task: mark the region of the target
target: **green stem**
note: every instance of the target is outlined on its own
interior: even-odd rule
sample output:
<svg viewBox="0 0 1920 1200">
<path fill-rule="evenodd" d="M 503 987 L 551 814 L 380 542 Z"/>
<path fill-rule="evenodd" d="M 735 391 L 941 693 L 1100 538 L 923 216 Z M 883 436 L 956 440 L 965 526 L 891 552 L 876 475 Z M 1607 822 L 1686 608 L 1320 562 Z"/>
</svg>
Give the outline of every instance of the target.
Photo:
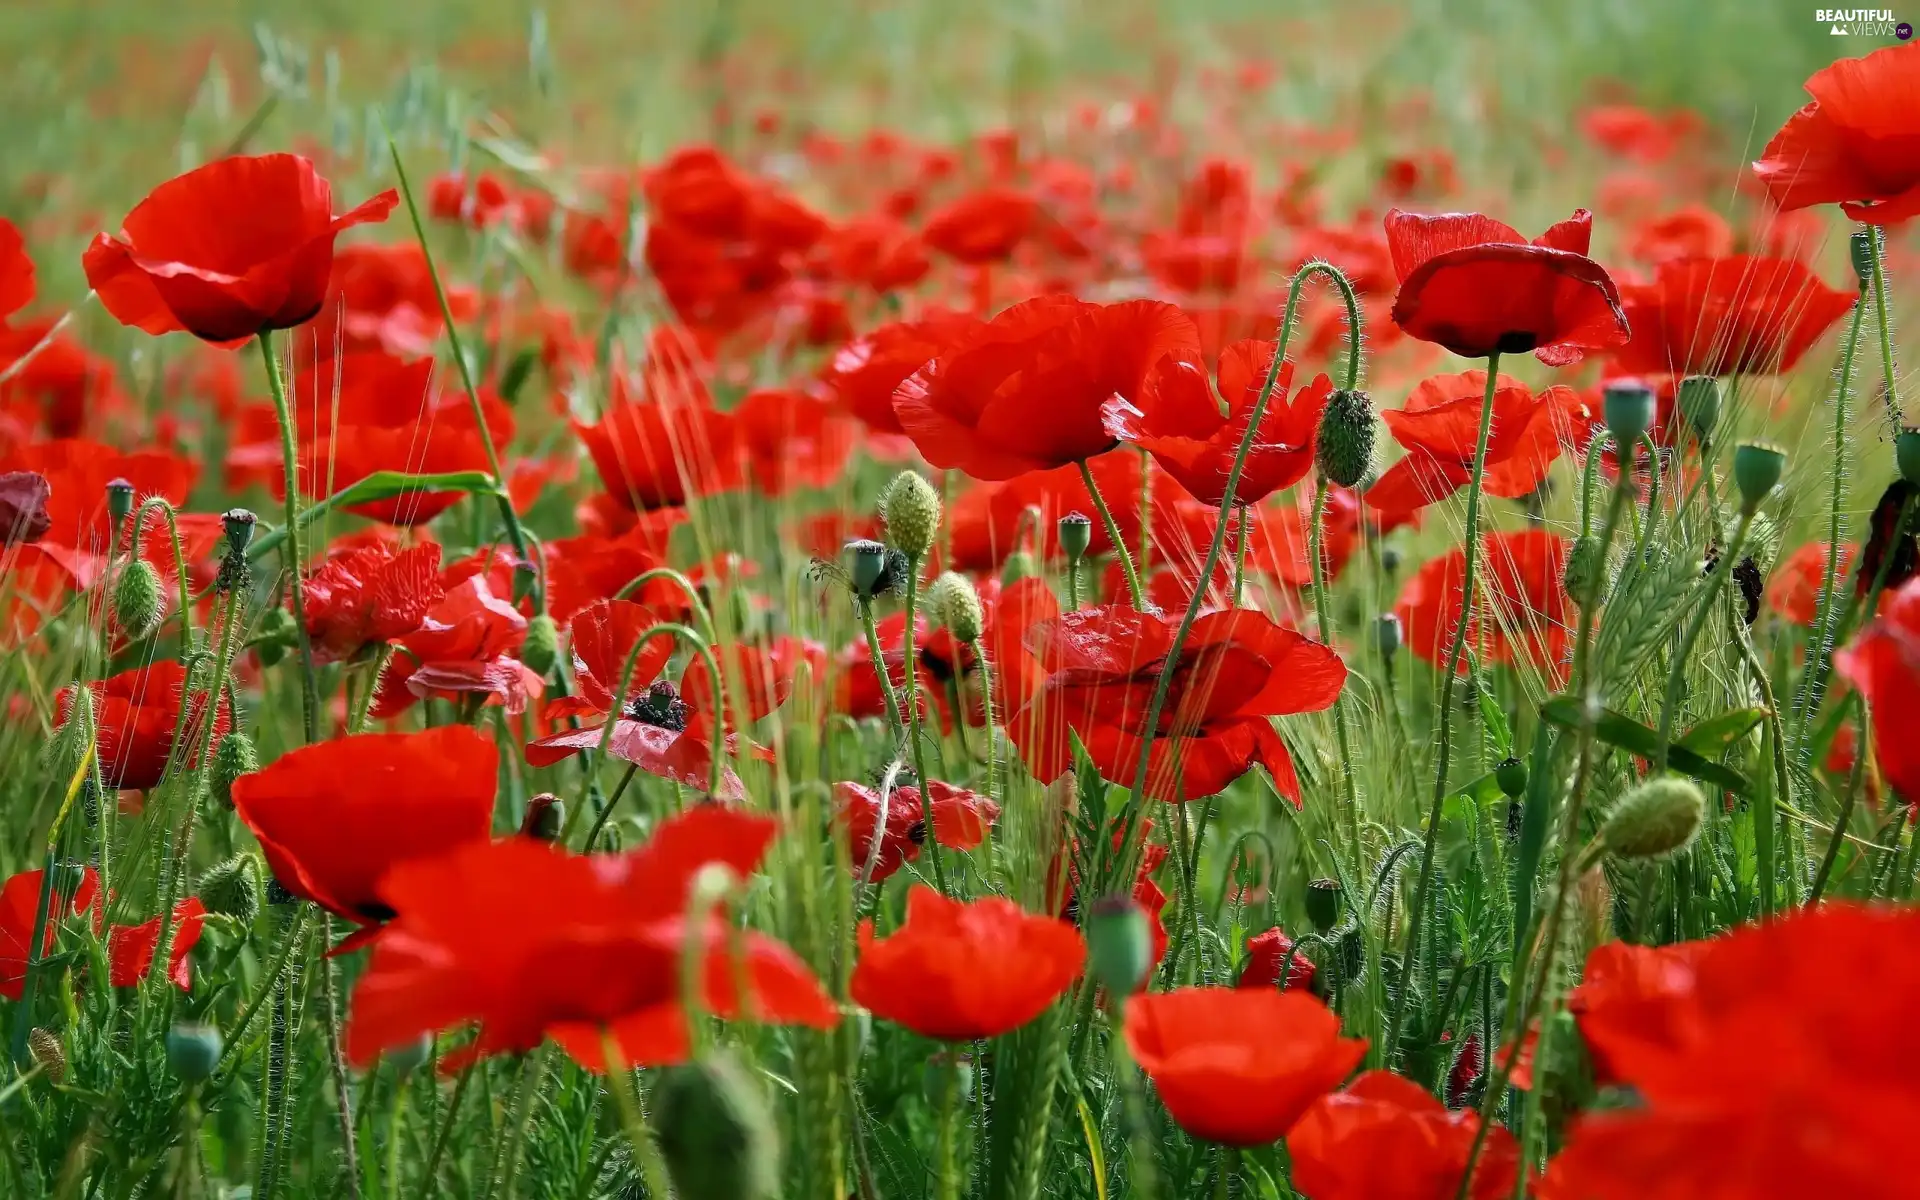
<svg viewBox="0 0 1920 1200">
<path fill-rule="evenodd" d="M 1124 571 L 1132 604 L 1136 611 L 1146 611 L 1146 605 L 1141 581 L 1133 559 L 1114 517 L 1095 480 L 1085 459 L 1077 463 L 1084 484 Z M 1078 599 L 1076 595 L 1073 599 L 1076 609 Z"/>
<path fill-rule="evenodd" d="M 630 763 L 613 793 L 596 818 L 589 830 L 583 845 L 583 853 L 591 853 L 601 832 L 610 819 L 619 801 L 638 770 L 638 765 Z"/>
<path fill-rule="evenodd" d="M 937 888 L 943 896 L 951 896 L 946 878 L 940 844 L 938 838 L 921 734 L 920 716 L 922 705 L 917 675 L 917 645 L 915 619 L 921 564 L 918 555 L 909 559 L 905 598 L 905 681 L 908 698 L 906 713 L 906 732 L 923 801 L 922 818 L 926 826 L 925 851 L 933 869 Z M 955 713 L 955 720 L 964 724 L 965 713 Z"/>
<path fill-rule="evenodd" d="M 1243 602 L 1244 581 L 1248 536 L 1249 511 L 1247 505 L 1240 505 L 1237 510 L 1236 534 L 1232 591 L 1232 607 L 1239 608 Z"/>
<path fill-rule="evenodd" d="M 1692 647 L 1715 609 L 1714 601 L 1731 572 L 1753 521 L 1755 509 L 1744 508 L 1728 545 L 1722 549 L 1699 603 L 1674 653 L 1665 688 L 1652 772 L 1657 775 L 1666 769 L 1670 749 L 1670 741 L 1679 705 L 1679 694 Z"/>
<path fill-rule="evenodd" d="M 361 1195 L 361 1181 L 351 1093 L 339 1033 L 339 1010 L 333 958 L 325 955 L 325 948 L 332 943 L 331 915 L 323 911 L 321 915 L 322 955 L 319 965 L 324 1011 L 322 1015 L 326 1037 L 326 1047 L 337 1098 L 337 1115 L 343 1139 L 344 1166 L 350 1194 L 357 1200 Z"/>
<path fill-rule="evenodd" d="M 606 1062 L 608 1082 L 635 1158 L 639 1163 L 647 1197 L 665 1200 L 672 1195 L 665 1163 L 658 1145 L 649 1127 L 630 1072 L 625 1065 L 617 1040 L 610 1030 L 603 1030 L 602 1041 Z"/>
<path fill-rule="evenodd" d="M 1884 238 L 1879 228 L 1873 228 L 1870 235 L 1872 262 L 1872 276 L 1879 339 L 1882 357 L 1889 417 L 1896 432 L 1901 428 L 1903 418 L 1898 393 L 1896 368 L 1894 363 L 1887 283 L 1884 266 Z"/>
<path fill-rule="evenodd" d="M 998 799 L 996 792 L 996 730 L 992 688 L 993 682 L 991 668 L 982 640 L 976 637 L 971 644 L 979 676 L 979 686 L 981 690 L 985 723 L 984 738 L 985 789 L 989 798 Z"/>
<path fill-rule="evenodd" d="M 280 433 L 285 481 L 285 539 L 280 550 L 286 571 L 301 666 L 302 725 L 305 744 L 317 741 L 319 706 L 316 671 L 305 612 L 298 472 L 299 466 L 296 427 L 269 332 L 262 332 L 257 339 L 267 375 Z"/>
<path fill-rule="evenodd" d="M 1364 859 L 1356 765 L 1353 761 L 1344 686 L 1334 700 L 1334 713 L 1346 802 L 1347 822 L 1355 872 L 1363 869 Z M 1324 646 L 1332 647 L 1332 628 L 1327 601 L 1322 560 L 1323 527 L 1328 491 L 1327 480 L 1321 476 L 1316 482 L 1315 495 L 1308 533 L 1308 553 L 1311 589 L 1319 637 Z"/>
<path fill-rule="evenodd" d="M 1864 764 L 1867 756 L 1868 732 L 1863 712 L 1860 717 L 1853 765 L 1850 770 L 1848 784 L 1835 820 L 1829 843 L 1809 892 L 1806 904 L 1809 908 L 1818 902 L 1826 887 L 1850 822 L 1861 785 Z M 1854 707 L 1858 714 L 1860 706 L 1856 703 Z"/>
</svg>

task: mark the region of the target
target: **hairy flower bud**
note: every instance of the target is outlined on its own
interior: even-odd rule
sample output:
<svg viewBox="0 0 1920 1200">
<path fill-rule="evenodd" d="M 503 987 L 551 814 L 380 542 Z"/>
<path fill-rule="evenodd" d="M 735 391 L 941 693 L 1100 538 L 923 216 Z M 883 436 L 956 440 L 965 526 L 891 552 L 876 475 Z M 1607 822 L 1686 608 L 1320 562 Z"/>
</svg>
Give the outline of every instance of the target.
<svg viewBox="0 0 1920 1200">
<path fill-rule="evenodd" d="M 1039 575 L 1040 569 L 1032 554 L 1025 550 L 1016 550 L 1009 554 L 1002 567 L 1000 578 L 1003 587 L 1009 586 L 1021 580 Z"/>
<path fill-rule="evenodd" d="M 1111 993 L 1125 995 L 1137 990 L 1152 966 L 1152 943 L 1151 924 L 1144 910 L 1129 896 L 1122 894 L 1103 898 L 1089 907 L 1085 922 L 1089 973 L 1096 982 Z"/>
<path fill-rule="evenodd" d="M 198 895 L 208 912 L 231 917 L 243 925 L 250 926 L 258 916 L 261 904 L 261 864 L 251 853 L 240 853 L 211 868 L 201 879 Z"/>
<path fill-rule="evenodd" d="M 1581 534 L 1571 544 L 1563 570 L 1562 583 L 1567 595 L 1583 608 L 1596 605 L 1606 590 L 1609 572 L 1600 538 L 1596 534 Z"/>
<path fill-rule="evenodd" d="M 258 771 L 260 767 L 258 753 L 249 736 L 242 730 L 232 729 L 221 738 L 216 749 L 212 774 L 213 795 L 226 807 L 232 808 L 232 789 L 235 782 L 243 776 Z"/>
<path fill-rule="evenodd" d="M 662 1069 L 653 1094 L 660 1147 L 675 1194 L 683 1200 L 769 1200 L 780 1193 L 778 1134 L 761 1090 L 728 1052 L 716 1049 L 701 1060 Z"/>
<path fill-rule="evenodd" d="M 520 661 L 537 674 L 544 676 L 550 672 L 558 658 L 558 631 L 554 620 L 548 613 L 540 613 L 529 620 L 519 654 Z"/>
<path fill-rule="evenodd" d="M 220 1059 L 223 1046 L 222 1038 L 217 1029 L 203 1024 L 181 1023 L 173 1026 L 166 1035 L 166 1051 L 169 1068 L 183 1082 L 193 1083 L 203 1081 L 211 1076 Z"/>
<path fill-rule="evenodd" d="M 558 840 L 565 823 L 566 810 L 564 802 L 552 793 L 540 793 L 530 798 L 520 831 L 523 836 L 539 841 L 553 842 Z"/>
<path fill-rule="evenodd" d="M 905 470 L 896 477 L 882 500 L 882 516 L 890 542 L 916 562 L 924 558 L 932 548 L 942 513 L 941 499 L 937 491 L 917 471 Z"/>
<path fill-rule="evenodd" d="M 115 587 L 113 596 L 115 616 L 122 628 L 132 639 L 145 638 L 158 627 L 165 608 L 161 581 L 157 570 L 149 561 L 137 558 L 124 565 Z"/>
<path fill-rule="evenodd" d="M 1671 776 L 1648 780 L 1634 787 L 1618 803 L 1602 825 L 1599 835 L 1609 852 L 1620 859 L 1643 859 L 1667 856 L 1687 847 L 1698 832 L 1705 816 L 1705 798 L 1697 784 L 1685 779 Z"/>
<path fill-rule="evenodd" d="M 971 581 L 964 575 L 950 571 L 938 576 L 929 592 L 929 609 L 960 642 L 970 644 L 979 639 L 983 633 L 984 615 L 979 595 Z"/>
<path fill-rule="evenodd" d="M 29 1051 L 34 1062 L 39 1065 L 49 1082 L 57 1085 L 65 1081 L 67 1070 L 67 1058 L 62 1040 L 58 1034 L 44 1027 L 36 1027 L 29 1032 L 28 1039 Z"/>
<path fill-rule="evenodd" d="M 1740 444 L 1736 449 L 1733 462 L 1733 475 L 1742 499 L 1743 511 L 1754 512 L 1780 482 L 1786 462 L 1786 450 L 1772 444 L 1757 442 Z"/>
<path fill-rule="evenodd" d="M 1331 393 L 1321 418 L 1316 447 L 1316 464 L 1321 475 L 1331 482 L 1344 487 L 1356 487 L 1373 471 L 1376 445 L 1376 420 L 1370 399 L 1364 392 L 1339 388 Z"/>
</svg>

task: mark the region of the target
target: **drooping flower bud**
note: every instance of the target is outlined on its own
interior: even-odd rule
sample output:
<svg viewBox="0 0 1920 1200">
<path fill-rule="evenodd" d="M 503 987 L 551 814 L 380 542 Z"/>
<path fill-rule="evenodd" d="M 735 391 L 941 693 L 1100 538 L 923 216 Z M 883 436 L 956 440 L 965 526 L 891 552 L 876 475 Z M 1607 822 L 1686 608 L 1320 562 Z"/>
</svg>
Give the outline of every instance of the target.
<svg viewBox="0 0 1920 1200">
<path fill-rule="evenodd" d="M 1085 556 L 1090 546 L 1092 525 L 1091 518 L 1076 509 L 1062 516 L 1057 523 L 1057 535 L 1062 551 L 1070 565 L 1078 564 Z"/>
<path fill-rule="evenodd" d="M 1630 460 L 1633 449 L 1652 426 L 1656 411 L 1656 399 L 1653 391 L 1638 379 L 1622 379 L 1607 384 L 1603 391 L 1603 415 L 1607 426 L 1615 441 L 1615 448 L 1623 460 Z"/>
<path fill-rule="evenodd" d="M 1742 498 L 1744 512 L 1755 512 L 1779 483 L 1784 471 L 1786 460 L 1786 450 L 1768 443 L 1750 442 L 1741 444 L 1736 448 L 1733 461 L 1733 475 Z"/>
<path fill-rule="evenodd" d="M 1395 613 L 1384 613 L 1375 619 L 1375 641 L 1383 659 L 1390 663 L 1404 643 L 1404 635 L 1402 623 Z"/>
<path fill-rule="evenodd" d="M 1563 571 L 1562 582 L 1567 595 L 1577 604 L 1583 607 L 1591 607 L 1599 602 L 1607 588 L 1609 572 L 1599 535 L 1588 533 L 1575 538 L 1570 547 Z"/>
<path fill-rule="evenodd" d="M 537 674 L 544 677 L 550 672 L 558 658 L 558 634 L 556 622 L 549 614 L 543 612 L 536 615 L 528 622 L 519 654 L 520 661 Z"/>
<path fill-rule="evenodd" d="M 124 478 L 115 478 L 106 484 L 108 513 L 113 530 L 119 530 L 131 514 L 134 496 L 134 485 Z"/>
<path fill-rule="evenodd" d="M 1000 578 L 1003 587 L 1010 586 L 1024 579 L 1037 576 L 1040 572 L 1039 567 L 1032 554 L 1022 548 L 1009 554 L 1002 568 Z"/>
<path fill-rule="evenodd" d="M 780 1192 L 778 1135 L 761 1089 L 726 1050 L 715 1050 L 703 1060 L 664 1068 L 653 1091 L 660 1148 L 675 1194 L 683 1200 L 770 1200 Z"/>
<path fill-rule="evenodd" d="M 552 793 L 540 793 L 530 798 L 520 831 L 523 836 L 543 842 L 557 842 L 564 824 L 566 811 L 564 802 Z"/>
<path fill-rule="evenodd" d="M 1305 890 L 1305 906 L 1308 918 L 1318 933 L 1326 934 L 1337 926 L 1342 916 L 1344 905 L 1344 891 L 1338 880 L 1327 878 L 1310 880 Z"/>
<path fill-rule="evenodd" d="M 222 1038 L 217 1029 L 203 1024 L 181 1023 L 173 1026 L 166 1035 L 166 1052 L 169 1069 L 183 1082 L 192 1083 L 203 1081 L 212 1075 L 220 1059 L 223 1046 Z"/>
<path fill-rule="evenodd" d="M 1496 781 L 1503 795 L 1511 799 L 1519 799 L 1525 795 L 1528 783 L 1528 766 L 1518 758 L 1510 756 L 1496 765 L 1495 772 Z"/>
<path fill-rule="evenodd" d="M 537 565 L 525 559 L 520 559 L 514 563 L 512 572 L 511 591 L 513 602 L 517 605 L 524 601 L 534 593 L 539 576 Z"/>
<path fill-rule="evenodd" d="M 1670 776 L 1648 780 L 1634 787 L 1620 800 L 1602 825 L 1599 835 L 1609 852 L 1620 859 L 1642 859 L 1668 856 L 1688 846 L 1697 834 L 1705 817 L 1705 800 L 1700 788 L 1688 779 Z"/>
<path fill-rule="evenodd" d="M 1094 981 L 1113 995 L 1128 995 L 1138 989 L 1152 966 L 1152 940 L 1151 923 L 1144 910 L 1129 896 L 1122 894 L 1105 897 L 1089 906 L 1084 931 L 1088 948 L 1088 970 Z"/>
<path fill-rule="evenodd" d="M 144 559 L 136 558 L 125 565 L 115 586 L 113 599 L 116 619 L 129 636 L 136 640 L 146 637 L 157 628 L 165 609 L 161 580 L 155 567 Z"/>
<path fill-rule="evenodd" d="M 1718 381 L 1712 376 L 1694 375 L 1683 378 L 1677 388 L 1676 406 L 1681 417 L 1686 420 L 1702 443 L 1708 442 L 1718 422 L 1721 406 L 1721 393 Z"/>
<path fill-rule="evenodd" d="M 1332 483 L 1351 488 L 1365 480 L 1373 470 L 1376 447 L 1376 419 L 1370 399 L 1365 392 L 1339 388 L 1331 393 L 1321 418 L 1316 445 L 1316 463 L 1320 474 Z"/>
<path fill-rule="evenodd" d="M 257 751 L 249 736 L 242 730 L 232 729 L 221 738 L 216 749 L 212 775 L 213 794 L 225 807 L 232 808 L 232 788 L 238 779 L 259 770 L 260 765 Z"/>
<path fill-rule="evenodd" d="M 258 916 L 261 904 L 261 867 L 258 859 L 248 853 L 240 853 L 222 862 L 208 871 L 201 879 L 198 895 L 208 912 L 229 916 L 245 926 L 250 926 Z"/>
<path fill-rule="evenodd" d="M 922 560 L 932 548 L 942 515 L 942 503 L 938 492 L 917 471 L 905 470 L 898 475 L 888 489 L 882 501 L 882 517 L 890 542 L 914 561 Z"/>
<path fill-rule="evenodd" d="M 954 637 L 963 643 L 971 644 L 983 636 L 984 614 L 979 595 L 971 581 L 964 575 L 949 570 L 938 577 L 929 593 L 930 607 Z"/>
</svg>

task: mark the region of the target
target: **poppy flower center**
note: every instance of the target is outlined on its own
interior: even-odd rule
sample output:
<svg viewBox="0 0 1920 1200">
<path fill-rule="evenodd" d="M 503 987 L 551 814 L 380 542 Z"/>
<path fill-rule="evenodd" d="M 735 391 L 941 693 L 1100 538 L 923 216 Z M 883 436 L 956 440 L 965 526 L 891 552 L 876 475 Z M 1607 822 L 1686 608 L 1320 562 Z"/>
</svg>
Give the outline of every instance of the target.
<svg viewBox="0 0 1920 1200">
<path fill-rule="evenodd" d="M 652 684 L 646 693 L 629 701 L 624 710 L 627 717 L 640 723 L 681 733 L 686 729 L 691 710 L 671 683 L 659 681 Z"/>
<path fill-rule="evenodd" d="M 1537 348 L 1538 339 L 1534 331 L 1510 331 L 1501 334 L 1497 342 L 1497 348 L 1502 355 L 1513 355 L 1530 353 Z"/>
</svg>

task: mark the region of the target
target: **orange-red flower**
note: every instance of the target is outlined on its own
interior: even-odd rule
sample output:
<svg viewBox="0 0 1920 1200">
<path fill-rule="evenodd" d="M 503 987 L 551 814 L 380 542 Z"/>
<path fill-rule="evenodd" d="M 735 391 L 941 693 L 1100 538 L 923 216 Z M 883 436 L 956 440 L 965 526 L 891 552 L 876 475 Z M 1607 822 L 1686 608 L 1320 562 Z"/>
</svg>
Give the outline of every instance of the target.
<svg viewBox="0 0 1920 1200">
<path fill-rule="evenodd" d="M 25 250 L 24 240 L 17 227 L 10 221 L 0 217 L 0 323 L 31 302 L 35 293 L 35 271 L 33 262 Z"/>
<path fill-rule="evenodd" d="M 893 395 L 900 384 L 933 359 L 985 324 L 974 316 L 935 308 L 913 320 L 886 323 L 849 342 L 834 355 L 823 374 L 824 381 L 845 406 L 875 433 L 898 434 L 904 433 L 893 408 Z"/>
<path fill-rule="evenodd" d="M 1279 926 L 1246 938 L 1247 959 L 1235 984 L 1237 988 L 1311 989 L 1317 972 L 1315 965 L 1304 953 L 1296 951 L 1294 941 Z"/>
<path fill-rule="evenodd" d="M 397 863 L 436 856 L 489 834 L 497 789 L 498 751 L 492 740 L 465 726 L 451 725 L 410 734 L 358 734 L 291 750 L 260 770 L 240 777 L 233 786 L 234 810 L 258 839 L 273 876 L 289 891 L 359 925 L 371 926 L 393 915 L 380 893 L 380 882 Z"/>
<path fill-rule="evenodd" d="M 1575 610 L 1561 583 L 1570 542 L 1547 530 L 1530 530 L 1492 533 L 1484 536 L 1485 585 L 1468 623 L 1468 644 L 1486 647 L 1486 661 L 1518 665 L 1558 677 L 1570 643 L 1569 632 Z M 1417 657 L 1437 667 L 1442 666 L 1464 605 L 1465 551 L 1459 548 L 1426 562 L 1404 587 L 1394 610 L 1403 625 L 1408 646 Z"/>
<path fill-rule="evenodd" d="M 444 573 L 445 597 L 427 613 L 418 630 L 403 637 L 388 669 L 382 673 L 372 712 L 382 719 L 402 713 L 418 700 L 433 694 L 464 700 L 471 696 L 502 705 L 509 714 L 519 714 L 545 690 L 542 678 L 514 657 L 525 637 L 528 621 L 509 600 L 497 594 L 487 573 L 463 574 L 458 564 Z"/>
<path fill-rule="evenodd" d="M 1775 568 L 1767 582 L 1765 597 L 1767 608 L 1794 625 L 1811 628 L 1816 617 L 1819 598 L 1831 556 L 1826 542 L 1809 542 L 1796 549 Z M 1842 543 L 1835 563 L 1836 595 L 1844 598 L 1845 582 L 1857 552 L 1853 543 Z"/>
<path fill-rule="evenodd" d="M 28 960 L 39 911 L 39 898 L 44 878 L 42 869 L 13 874 L 0 889 L 0 996 L 16 1001 L 21 999 Z M 60 924 L 67 915 L 81 914 L 92 908 L 98 895 L 98 877 L 90 866 L 77 872 L 57 874 L 40 952 L 41 957 L 52 951 Z M 72 894 L 62 894 L 69 887 Z"/>
<path fill-rule="evenodd" d="M 1790 370 L 1812 346 L 1854 304 L 1854 295 L 1830 288 L 1799 261 L 1739 255 L 1731 258 L 1670 260 L 1658 266 L 1653 284 L 1625 286 L 1621 298 L 1633 331 L 1632 339 L 1615 354 L 1615 369 L 1628 373 L 1711 374 L 1770 374 Z"/>
<path fill-rule="evenodd" d="M 83 255 L 86 275 L 105 309 L 121 322 L 155 335 L 183 330 L 210 342 L 230 342 L 301 324 L 318 313 L 326 293 L 337 234 L 353 225 L 384 220 L 398 203 L 397 193 L 389 189 L 340 217 L 332 214 L 332 188 L 307 159 L 287 154 L 219 159 L 162 184 L 126 216 L 121 237 L 100 234 Z"/>
<path fill-rule="evenodd" d="M 1453 1200 L 1458 1194 L 1480 1122 L 1472 1111 L 1453 1112 L 1421 1087 L 1389 1071 L 1366 1071 L 1343 1090 L 1318 1099 L 1286 1136 L 1294 1186 L 1311 1200 Z M 1512 1193 L 1518 1166 L 1518 1147 L 1505 1128 L 1492 1129 L 1475 1165 L 1472 1182 L 1464 1194 L 1471 1200 L 1497 1200 Z"/>
<path fill-rule="evenodd" d="M 1889 784 L 1909 803 L 1920 803 L 1920 580 L 1905 584 L 1884 601 L 1879 616 L 1834 656 L 1835 667 L 1864 697 L 1870 713 L 1875 755 Z"/>
<path fill-rule="evenodd" d="M 199 745 L 208 704 L 204 691 L 185 698 L 188 673 L 177 661 L 161 660 L 86 685 L 94 695 L 97 755 L 104 782 L 108 788 L 147 791 L 159 784 L 176 749 L 181 752 L 181 766 L 191 766 L 189 750 Z M 216 740 L 230 728 L 232 712 L 224 697 L 215 711 L 213 736 Z M 73 700 L 72 688 L 61 691 L 57 703 L 57 719 L 63 722 L 69 717 Z M 186 721 L 180 721 L 182 703 L 188 706 Z"/>
<path fill-rule="evenodd" d="M 152 966 L 162 932 L 162 918 L 157 915 L 148 921 L 133 925 L 115 925 L 108 932 L 107 945 L 110 987 L 134 987 L 140 984 Z M 204 930 L 206 908 L 198 897 L 191 897 L 175 905 L 173 938 L 168 955 L 168 978 L 183 992 L 191 987 L 190 953 L 198 943 Z"/>
<path fill-rule="evenodd" d="M 1562 366 L 1578 362 L 1587 353 L 1621 345 L 1629 330 L 1614 283 L 1603 268 L 1587 256 L 1591 232 L 1591 214 L 1582 208 L 1531 243 L 1510 227 L 1481 214 L 1418 215 L 1392 209 L 1384 224 L 1399 286 L 1392 319 L 1410 336 L 1440 345 L 1464 357 L 1532 353 L 1547 365 Z"/>
<path fill-rule="evenodd" d="M 836 785 L 837 819 L 848 836 L 853 873 L 877 884 L 895 873 L 904 863 L 917 860 L 928 835 L 928 807 L 918 786 L 895 787 L 884 799 L 877 788 L 845 781 Z M 941 846 L 964 851 L 978 849 L 1001 809 L 991 798 L 936 779 L 925 790 L 931 798 L 933 832 Z M 874 864 L 870 876 L 865 870 L 869 860 Z"/>
<path fill-rule="evenodd" d="M 1151 1080 L 1173 1120 L 1193 1137 L 1235 1146 L 1262 1146 L 1280 1139 L 1312 1103 L 1343 1081 L 1365 1055 L 1366 1041 L 1339 1036 L 1339 1018 L 1320 1001 L 1300 991 L 1196 987 L 1134 997 L 1126 1006 L 1124 1031 L 1129 1051 Z"/>
<path fill-rule="evenodd" d="M 930 888 L 918 887 L 908 894 L 906 921 L 891 936 L 875 939 L 872 920 L 863 921 L 858 931 L 859 958 L 851 980 L 851 998 L 874 1014 L 931 1038 L 958 1042 L 1000 1036 L 1038 1018 L 1079 976 L 1085 957 L 1085 944 L 1074 928 L 1054 918 L 1023 912 L 1014 902 L 993 895 L 969 902 L 949 900 Z"/>
<path fill-rule="evenodd" d="M 1408 454 L 1379 478 L 1364 494 L 1369 506 L 1390 513 L 1407 513 L 1448 497 L 1470 482 L 1487 379 L 1485 370 L 1431 376 L 1412 390 L 1403 409 L 1383 411 L 1382 420 Z M 1585 443 L 1594 418 L 1573 388 L 1555 385 L 1535 395 L 1526 385 L 1502 375 L 1494 393 L 1492 427 L 1486 450 L 1484 488 L 1490 494 L 1506 498 L 1523 497 L 1538 487 L 1565 448 Z"/>
<path fill-rule="evenodd" d="M 1225 495 L 1228 477 L 1266 384 L 1277 347 L 1273 342 L 1248 340 L 1229 344 L 1221 353 L 1217 375 L 1219 394 L 1228 407 L 1223 416 L 1202 363 L 1176 355 L 1165 356 L 1148 371 L 1136 405 L 1124 396 L 1109 397 L 1102 409 L 1106 428 L 1114 437 L 1140 445 L 1195 498 L 1215 507 L 1253 504 L 1300 481 L 1312 465 L 1319 421 L 1333 387 L 1324 373 L 1291 397 L 1293 363 L 1282 363 L 1233 497 Z"/>
<path fill-rule="evenodd" d="M 316 657 L 325 660 L 352 660 L 377 647 L 420 630 L 430 612 L 445 599 L 446 589 L 440 575 L 440 546 L 425 542 L 397 552 L 380 541 L 334 552 L 302 582 L 307 629 Z"/>
<path fill-rule="evenodd" d="M 1038 210 L 1034 199 L 1023 191 L 1004 187 L 990 187 L 962 196 L 929 216 L 920 236 L 930 248 L 962 263 L 979 264 L 1005 259 L 1033 228 Z"/>
<path fill-rule="evenodd" d="M 644 403 L 624 400 L 611 405 L 597 425 L 575 425 L 575 431 L 590 453 L 609 497 L 630 512 L 684 505 L 689 498 L 709 495 L 738 485 L 740 478 L 737 432 L 732 418 L 699 402 L 680 400 Z"/>
<path fill-rule="evenodd" d="M 1911 43 L 1882 48 L 1864 57 L 1840 60 L 1812 74 L 1803 86 L 1814 99 L 1784 123 L 1752 167 L 1779 207 L 1790 210 L 1838 202 L 1847 218 L 1872 224 L 1889 225 L 1920 214 L 1920 127 L 1915 124 L 1915 79 L 1920 76 L 1920 45 Z"/>
<path fill-rule="evenodd" d="M 761 494 L 779 498 L 795 488 L 829 488 L 842 473 L 858 441 L 860 425 L 834 409 L 828 401 L 791 389 L 763 389 L 751 392 L 731 414 L 748 471 Z"/>
</svg>

